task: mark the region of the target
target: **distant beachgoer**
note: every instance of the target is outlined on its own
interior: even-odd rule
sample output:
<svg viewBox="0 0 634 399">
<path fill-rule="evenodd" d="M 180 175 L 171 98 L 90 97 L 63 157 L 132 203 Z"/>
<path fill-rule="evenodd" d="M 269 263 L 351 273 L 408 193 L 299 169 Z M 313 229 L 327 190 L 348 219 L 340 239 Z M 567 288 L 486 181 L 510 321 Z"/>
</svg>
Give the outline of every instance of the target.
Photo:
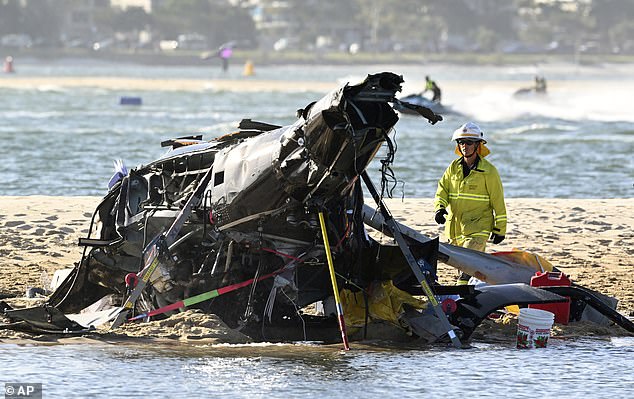
<svg viewBox="0 0 634 399">
<path fill-rule="evenodd" d="M 15 71 L 13 65 L 13 57 L 11 56 L 7 56 L 5 59 L 3 67 L 3 71 L 6 73 L 14 73 Z"/>
<path fill-rule="evenodd" d="M 218 52 L 218 56 L 221 58 L 222 62 L 222 69 L 223 71 L 227 71 L 229 66 L 229 58 L 232 56 L 233 50 L 232 46 L 226 46 L 222 45 Z"/>
<path fill-rule="evenodd" d="M 439 87 L 437 85 L 435 81 L 431 80 L 429 76 L 425 76 L 426 84 L 425 88 L 422 94 L 424 94 L 428 91 L 432 91 L 433 92 L 433 96 L 432 101 L 440 103 L 441 101 L 441 91 Z"/>
<path fill-rule="evenodd" d="M 506 233 L 507 219 L 502 183 L 497 169 L 488 161 L 484 159 L 489 153 L 483 133 L 479 126 L 471 121 L 464 124 L 454 131 L 452 138 L 456 142 L 455 153 L 461 157 L 454 160 L 445 171 L 438 184 L 434 202 L 435 220 L 438 224 L 445 224 L 447 214 L 449 221 L 445 228 L 445 234 L 451 244 L 484 252 L 489 237 L 495 245 L 503 241 Z M 459 277 L 458 285 L 467 285 L 471 276 L 463 272 Z"/>
</svg>

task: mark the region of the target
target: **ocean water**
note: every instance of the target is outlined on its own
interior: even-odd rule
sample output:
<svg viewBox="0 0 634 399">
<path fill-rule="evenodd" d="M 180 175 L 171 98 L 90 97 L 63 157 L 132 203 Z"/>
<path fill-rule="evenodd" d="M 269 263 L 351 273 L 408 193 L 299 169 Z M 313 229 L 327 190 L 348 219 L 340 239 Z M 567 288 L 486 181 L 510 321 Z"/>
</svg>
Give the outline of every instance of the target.
<svg viewBox="0 0 634 399">
<path fill-rule="evenodd" d="M 287 90 L 251 92 L 206 89 L 202 83 L 200 90 L 166 90 L 162 85 L 172 79 L 241 79 L 241 67 L 233 65 L 228 74 L 222 74 L 216 64 L 205 67 L 159 67 L 71 61 L 42 64 L 34 60 L 16 60 L 17 75 L 0 75 L 0 195 L 105 195 L 114 159 L 121 159 L 130 167 L 149 162 L 163 153 L 160 141 L 201 132 L 208 139 L 232 131 L 240 119 L 247 118 L 278 124 L 292 123 L 295 111 L 325 94 L 292 82 L 356 82 L 370 72 L 391 71 L 405 76 L 404 94 L 421 90 L 425 73 L 431 75 L 444 90 L 444 102 L 463 115 L 447 115 L 444 121 L 434 126 L 419 118 L 403 115 L 392 134 L 398 146 L 394 170 L 400 182 L 394 195 L 412 197 L 432 197 L 439 177 L 454 156 L 450 137 L 454 129 L 468 120 L 479 122 L 487 134 L 492 160 L 501 173 L 507 197 L 578 198 L 628 198 L 634 196 L 634 115 L 631 111 L 634 94 L 634 68 L 630 65 L 575 66 L 566 64 L 515 67 L 430 65 L 324 66 L 256 67 L 255 80 L 288 81 Z M 84 398 L 143 397 L 169 398 L 192 397 L 351 397 L 452 397 L 456 396 L 532 398 L 631 397 L 634 392 L 634 338 L 551 340 L 547 349 L 520 351 L 511 343 L 474 342 L 470 350 L 457 350 L 445 347 L 399 348 L 353 344 L 351 352 L 342 352 L 339 346 L 321 346 L 312 344 L 225 346 L 135 346 L 130 344 L 0 345 L 0 383 L 43 383 L 44 397 Z M 144 90 L 117 90 L 93 87 L 64 87 L 53 83 L 31 88 L 5 88 L 1 80 L 29 77 L 99 77 L 154 78 L 157 88 Z M 537 72 L 549 79 L 549 94 L 544 98 L 515 99 L 512 94 L 516 89 L 529 85 Z M 133 107 L 118 105 L 121 96 L 142 96 L 143 106 Z M 377 180 L 377 161 L 370 167 L 370 175 Z"/>
<path fill-rule="evenodd" d="M 295 121 L 295 111 L 325 95 L 295 82 L 357 82 L 369 73 L 391 71 L 404 76 L 403 94 L 421 91 L 424 74 L 430 74 L 444 90 L 443 102 L 462 115 L 445 114 L 445 120 L 433 126 L 421 118 L 405 115 L 401 117 L 392 134 L 398 148 L 393 168 L 399 183 L 393 195 L 411 197 L 432 197 L 439 177 L 454 156 L 450 137 L 454 129 L 470 119 L 479 123 L 485 131 L 491 153 L 489 158 L 500 171 L 507 197 L 574 198 L 628 198 L 634 196 L 634 116 L 630 108 L 634 97 L 634 68 L 630 65 L 581 66 L 561 64 L 518 67 L 427 65 L 319 66 L 256 67 L 256 76 L 243 79 L 240 66 L 233 66 L 226 75 L 213 65 L 206 67 L 162 67 L 62 61 L 44 65 L 33 60 L 16 63 L 17 74 L 0 76 L 0 177 L 0 195 L 104 195 L 114 159 L 122 159 L 128 167 L 148 163 L 163 153 L 160 142 L 170 138 L 198 133 L 209 139 L 235 130 L 238 121 L 245 118 L 283 125 Z M 154 79 L 156 89 L 126 90 L 91 87 L 63 87 L 53 83 L 27 88 L 2 88 L 2 80 L 27 77 L 116 77 Z M 287 90 L 244 92 L 207 89 L 204 82 L 211 79 L 240 79 L 287 81 Z M 543 98 L 513 98 L 512 93 L 520 87 L 530 86 L 535 73 L 547 76 L 550 92 Z M 172 78 L 202 80 L 199 90 L 166 90 L 165 86 Z M 143 106 L 120 106 L 119 99 L 123 96 L 142 97 Z M 369 169 L 376 182 L 379 167 L 378 158 Z"/>
</svg>

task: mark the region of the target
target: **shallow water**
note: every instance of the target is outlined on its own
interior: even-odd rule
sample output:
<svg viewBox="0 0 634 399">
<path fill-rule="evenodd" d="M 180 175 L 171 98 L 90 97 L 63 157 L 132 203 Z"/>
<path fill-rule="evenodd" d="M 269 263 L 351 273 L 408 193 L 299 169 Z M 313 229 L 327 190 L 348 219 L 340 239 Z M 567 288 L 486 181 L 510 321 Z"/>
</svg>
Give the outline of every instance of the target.
<svg viewBox="0 0 634 399">
<path fill-rule="evenodd" d="M 393 133 L 398 147 L 394 169 L 399 182 L 395 196 L 432 197 L 439 177 L 454 155 L 450 138 L 453 130 L 468 119 L 478 121 L 486 132 L 492 154 L 489 159 L 499 168 L 507 197 L 613 198 L 634 196 L 634 116 L 631 112 L 634 88 L 634 68 L 619 65 L 597 66 L 551 65 L 518 67 L 410 66 L 305 66 L 261 67 L 256 70 L 258 80 L 288 80 L 288 90 L 245 93 L 205 89 L 173 91 L 162 90 L 161 82 L 173 77 L 193 79 L 241 79 L 241 68 L 234 66 L 227 75 L 211 67 L 163 67 L 66 62 L 43 65 L 25 60 L 18 69 L 18 77 L 87 76 L 113 76 L 157 79 L 156 90 L 118 90 L 45 86 L 34 89 L 0 88 L 0 157 L 2 164 L 0 195 L 103 195 L 112 172 L 112 161 L 121 158 L 130 167 L 149 162 L 164 152 L 160 141 L 201 132 L 207 140 L 232 131 L 240 119 L 248 118 L 278 124 L 294 122 L 296 110 L 321 97 L 325 93 L 298 90 L 293 81 L 355 82 L 369 73 L 388 70 L 405 76 L 404 94 L 421 90 L 423 74 L 430 73 L 444 88 L 444 103 L 465 115 L 445 115 L 445 121 L 433 126 L 422 119 L 407 115 L 402 116 Z M 551 89 L 546 98 L 514 99 L 512 94 L 515 89 L 530 85 L 535 72 L 547 76 Z M 142 96 L 143 106 L 119 106 L 120 96 Z M 379 162 L 375 160 L 368 172 L 377 181 Z M 0 79 L 12 79 L 4 74 Z"/>
<path fill-rule="evenodd" d="M 305 397 L 344 398 L 352 395 L 372 398 L 391 397 L 453 397 L 466 394 L 472 397 L 555 398 L 577 398 L 583 396 L 594 398 L 630 397 L 634 390 L 634 375 L 630 371 L 634 363 L 634 338 L 613 338 L 608 340 L 586 339 L 571 341 L 551 339 L 547 348 L 535 350 L 517 350 L 510 344 L 476 343 L 473 348 L 466 350 L 442 348 L 384 348 L 352 343 L 352 351 L 342 352 L 339 347 L 304 344 L 292 345 L 241 345 L 156 347 L 106 344 L 38 346 L 0 345 L 1 382 L 42 382 L 44 397 L 86 398 L 137 397 L 171 398 L 182 397 Z"/>
</svg>

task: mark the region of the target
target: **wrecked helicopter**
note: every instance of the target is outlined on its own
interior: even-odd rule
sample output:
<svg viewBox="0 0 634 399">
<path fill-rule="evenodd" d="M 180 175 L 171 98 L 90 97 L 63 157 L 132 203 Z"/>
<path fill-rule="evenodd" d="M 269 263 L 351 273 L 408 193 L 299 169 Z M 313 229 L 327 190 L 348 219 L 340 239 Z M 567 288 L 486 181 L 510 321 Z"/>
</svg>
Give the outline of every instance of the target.
<svg viewBox="0 0 634 399">
<path fill-rule="evenodd" d="M 285 127 L 244 119 L 238 131 L 207 141 L 196 135 L 162 142 L 169 150 L 158 159 L 128 171 L 120 164 L 106 195 L 93 214 L 89 236 L 79 241 L 85 250 L 80 261 L 40 308 L 5 310 L 5 315 L 25 330 L 82 334 L 95 326 L 78 324 L 71 316 L 108 297 L 116 299 L 106 318 L 113 329 L 127 322 L 142 322 L 193 307 L 217 315 L 229 326 L 257 340 L 278 341 L 310 340 L 328 342 L 366 337 L 375 317 L 369 305 L 379 291 L 398 305 L 386 318 L 410 339 L 420 338 L 427 342 L 451 342 L 460 348 L 487 315 L 510 304 L 523 305 L 567 301 L 555 291 L 527 286 L 534 269 L 508 259 L 453 246 L 422 236 L 394 220 L 365 170 L 382 146 L 387 146 L 388 158 L 395 156 L 389 133 L 399 118 L 393 107 L 407 107 L 434 124 L 443 118 L 427 108 L 397 100 L 403 81 L 401 76 L 387 72 L 370 75 L 360 84 L 347 84 L 297 112 L 298 121 Z M 471 286 L 439 286 L 435 266 L 439 260 L 480 278 L 491 285 L 476 290 Z M 388 232 L 397 245 L 380 243 L 367 234 L 367 226 Z M 343 309 L 362 316 L 346 329 Z M 442 298 L 459 296 L 449 307 Z M 425 306 L 418 306 L 414 296 L 426 299 Z M 368 193 L 375 206 L 363 204 Z M 381 164 L 389 169 L 389 159 Z"/>
</svg>

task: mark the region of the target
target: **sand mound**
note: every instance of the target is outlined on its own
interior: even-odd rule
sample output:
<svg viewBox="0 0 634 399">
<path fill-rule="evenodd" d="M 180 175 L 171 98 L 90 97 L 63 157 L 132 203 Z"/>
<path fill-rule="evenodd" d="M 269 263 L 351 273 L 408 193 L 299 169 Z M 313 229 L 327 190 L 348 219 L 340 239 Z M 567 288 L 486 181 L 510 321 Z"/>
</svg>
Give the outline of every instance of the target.
<svg viewBox="0 0 634 399">
<path fill-rule="evenodd" d="M 237 331 L 230 328 L 218 317 L 212 314 L 206 314 L 199 310 L 194 309 L 173 315 L 167 319 L 142 323 L 132 323 L 124 324 L 112 334 L 129 337 L 162 338 L 175 339 L 180 341 L 201 340 L 214 343 L 228 343 L 233 344 L 248 343 L 252 340 L 247 336 Z"/>
</svg>

